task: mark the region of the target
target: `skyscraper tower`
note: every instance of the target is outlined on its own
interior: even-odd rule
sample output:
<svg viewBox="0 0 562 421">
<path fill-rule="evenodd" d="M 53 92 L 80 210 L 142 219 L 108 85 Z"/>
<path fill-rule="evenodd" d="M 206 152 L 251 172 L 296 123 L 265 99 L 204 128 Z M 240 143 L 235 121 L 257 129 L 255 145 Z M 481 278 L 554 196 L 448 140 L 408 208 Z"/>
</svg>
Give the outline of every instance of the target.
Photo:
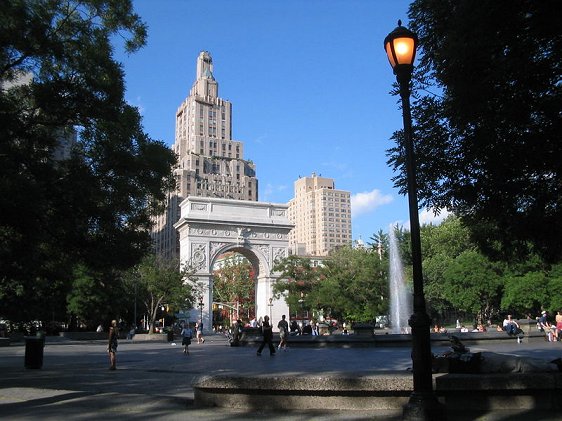
<svg viewBox="0 0 562 421">
<path fill-rule="evenodd" d="M 352 244 L 350 191 L 335 190 L 335 184 L 333 179 L 317 176 L 314 172 L 311 177 L 303 177 L 294 182 L 295 197 L 289 201 L 288 215 L 289 219 L 295 226 L 289 235 L 289 244 L 294 255 L 325 256 L 332 250 L 339 246 Z"/>
<path fill-rule="evenodd" d="M 152 234 L 155 251 L 166 257 L 178 256 L 179 244 L 176 231 L 173 227 L 180 217 L 179 204 L 189 196 L 215 197 L 239 200 L 258 201 L 258 184 L 254 162 L 244 159 L 242 142 L 232 140 L 232 104 L 228 101 L 218 97 L 218 84 L 213 75 L 213 62 L 209 53 L 203 50 L 197 58 L 196 79 L 186 99 L 179 107 L 176 113 L 175 141 L 172 148 L 178 156 L 178 165 L 175 171 L 178 186 L 176 191 L 170 192 L 166 211 L 155 219 Z"/>
</svg>

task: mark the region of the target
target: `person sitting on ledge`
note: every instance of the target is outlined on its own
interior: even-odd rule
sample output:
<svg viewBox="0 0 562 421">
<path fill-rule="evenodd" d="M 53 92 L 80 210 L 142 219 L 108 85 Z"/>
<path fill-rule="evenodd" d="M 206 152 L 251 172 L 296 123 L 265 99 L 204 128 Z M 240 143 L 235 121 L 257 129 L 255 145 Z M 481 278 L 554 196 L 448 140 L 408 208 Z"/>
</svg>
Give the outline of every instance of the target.
<svg viewBox="0 0 562 421">
<path fill-rule="evenodd" d="M 507 315 L 507 317 L 503 322 L 503 330 L 505 330 L 506 331 L 508 335 L 512 336 L 517 334 L 519 330 L 519 325 L 516 321 L 512 319 L 512 315 Z"/>
<path fill-rule="evenodd" d="M 482 373 L 522 373 L 545 372 L 562 372 L 562 357 L 552 360 L 513 355 L 502 354 L 491 352 L 481 352 L 471 353 L 469 349 L 455 336 L 451 335 L 450 339 L 451 345 L 451 351 L 438 355 L 432 354 L 432 373 L 469 373 L 473 374 Z"/>
</svg>

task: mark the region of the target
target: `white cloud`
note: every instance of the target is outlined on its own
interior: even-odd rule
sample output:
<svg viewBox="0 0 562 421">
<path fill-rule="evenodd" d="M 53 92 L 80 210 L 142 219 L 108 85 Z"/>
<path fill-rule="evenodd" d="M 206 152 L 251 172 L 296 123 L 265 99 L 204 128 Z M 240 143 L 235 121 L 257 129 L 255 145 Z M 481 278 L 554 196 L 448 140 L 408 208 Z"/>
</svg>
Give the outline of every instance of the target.
<svg viewBox="0 0 562 421">
<path fill-rule="evenodd" d="M 451 214 L 446 210 L 441 210 L 438 215 L 434 215 L 434 209 L 424 209 L 419 215 L 420 225 L 429 224 L 438 225 Z"/>
<path fill-rule="evenodd" d="M 287 190 L 287 185 L 274 185 L 270 183 L 266 183 L 264 190 L 260 193 L 260 201 L 270 201 L 272 200 L 277 202 L 281 202 L 278 197 L 280 192 L 281 193 Z"/>
<path fill-rule="evenodd" d="M 351 205 L 352 217 L 356 217 L 361 214 L 368 213 L 383 205 L 389 204 L 395 199 L 390 195 L 386 195 L 382 194 L 380 190 L 376 189 L 369 192 L 363 192 L 355 194 L 351 196 Z"/>
<path fill-rule="evenodd" d="M 451 214 L 448 210 L 441 210 L 439 215 L 435 215 L 433 209 L 424 209 L 419 214 L 419 222 L 421 226 L 429 224 L 438 225 Z M 399 224 L 397 221 L 397 224 L 402 225 L 406 230 L 410 230 L 410 219 L 403 224 Z"/>
<path fill-rule="evenodd" d="M 254 142 L 257 144 L 261 144 L 259 145 L 266 143 L 267 140 L 269 136 L 266 134 L 262 134 L 254 139 Z"/>
</svg>

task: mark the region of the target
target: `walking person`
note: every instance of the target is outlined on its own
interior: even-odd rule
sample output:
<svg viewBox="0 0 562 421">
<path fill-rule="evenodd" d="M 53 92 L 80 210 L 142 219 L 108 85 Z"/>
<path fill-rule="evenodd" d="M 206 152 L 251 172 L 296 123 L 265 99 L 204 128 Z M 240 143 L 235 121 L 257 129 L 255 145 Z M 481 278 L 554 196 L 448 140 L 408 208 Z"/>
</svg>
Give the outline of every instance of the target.
<svg viewBox="0 0 562 421">
<path fill-rule="evenodd" d="M 203 337 L 203 325 L 202 320 L 199 320 L 196 324 L 196 331 L 198 345 L 205 342 L 205 339 Z"/>
<path fill-rule="evenodd" d="M 272 327 L 269 322 L 269 316 L 266 315 L 261 326 L 263 338 L 262 342 L 257 352 L 257 355 L 260 356 L 262 351 L 266 344 L 268 345 L 270 352 L 271 356 L 275 355 L 275 349 L 272 343 L 273 334 Z"/>
<path fill-rule="evenodd" d="M 285 315 L 282 315 L 282 319 L 279 321 L 277 326 L 279 330 L 280 339 L 280 343 L 279 344 L 278 349 L 282 349 L 283 348 L 286 352 L 287 348 L 287 338 L 289 334 L 289 326 Z"/>
<path fill-rule="evenodd" d="M 110 365 L 109 370 L 116 370 L 116 355 L 118 344 L 118 339 L 119 331 L 117 325 L 117 320 L 112 320 L 109 330 L 108 355 L 109 354 Z"/>
<path fill-rule="evenodd" d="M 237 319 L 234 323 L 232 329 L 232 335 L 230 343 L 231 346 L 239 346 L 243 331 L 243 322 L 239 319 Z"/>
<path fill-rule="evenodd" d="M 182 338 L 182 344 L 184 348 L 183 352 L 185 353 L 183 354 L 189 355 L 189 352 L 188 347 L 191 343 L 193 332 L 189 325 L 189 323 L 188 323 L 186 324 L 185 324 L 180 334 L 181 334 Z"/>
</svg>

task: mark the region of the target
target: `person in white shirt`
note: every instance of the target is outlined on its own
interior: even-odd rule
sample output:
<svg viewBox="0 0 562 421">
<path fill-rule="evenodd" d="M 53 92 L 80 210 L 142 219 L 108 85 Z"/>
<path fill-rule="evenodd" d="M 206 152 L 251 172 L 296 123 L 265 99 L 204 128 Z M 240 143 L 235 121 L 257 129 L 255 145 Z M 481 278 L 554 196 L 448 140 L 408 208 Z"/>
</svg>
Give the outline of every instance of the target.
<svg viewBox="0 0 562 421">
<path fill-rule="evenodd" d="M 507 317 L 503 322 L 503 328 L 508 334 L 509 335 L 516 335 L 519 329 L 519 325 L 516 321 L 512 319 L 512 315 L 507 315 Z"/>
</svg>

